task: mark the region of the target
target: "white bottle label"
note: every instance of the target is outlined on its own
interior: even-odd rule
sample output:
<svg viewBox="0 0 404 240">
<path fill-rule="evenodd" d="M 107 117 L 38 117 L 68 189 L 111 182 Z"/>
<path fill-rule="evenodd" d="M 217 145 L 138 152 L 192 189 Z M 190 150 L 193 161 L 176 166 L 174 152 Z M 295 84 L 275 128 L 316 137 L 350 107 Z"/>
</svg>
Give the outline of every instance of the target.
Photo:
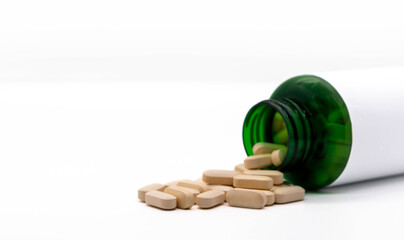
<svg viewBox="0 0 404 240">
<path fill-rule="evenodd" d="M 402 150 L 404 150 L 404 68 L 383 68 L 381 69 L 372 69 L 345 71 L 319 73 L 314 75 L 321 77 L 327 81 L 337 90 L 344 100 L 348 108 L 352 123 L 353 139 L 352 151 L 347 165 L 344 171 L 341 175 L 331 186 L 403 173 L 404 173 L 404 155 Z"/>
</svg>

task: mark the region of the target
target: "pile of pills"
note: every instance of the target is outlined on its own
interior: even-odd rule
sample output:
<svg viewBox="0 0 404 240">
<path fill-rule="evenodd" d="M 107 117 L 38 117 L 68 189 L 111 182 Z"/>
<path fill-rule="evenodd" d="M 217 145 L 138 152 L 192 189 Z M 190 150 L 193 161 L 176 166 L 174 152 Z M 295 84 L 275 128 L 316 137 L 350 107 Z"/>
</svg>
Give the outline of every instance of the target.
<svg viewBox="0 0 404 240">
<path fill-rule="evenodd" d="M 157 183 L 146 186 L 138 190 L 138 198 L 147 205 L 167 210 L 178 208 L 183 209 L 188 209 L 196 204 L 200 208 L 206 209 L 215 207 L 226 202 L 229 206 L 259 209 L 275 204 L 283 204 L 298 201 L 304 199 L 305 190 L 299 186 L 292 185 L 284 181 L 284 177 L 282 172 L 275 170 L 261 170 L 271 166 L 279 166 L 282 162 L 286 153 L 287 147 L 281 144 L 267 143 L 262 142 L 254 145 L 253 149 L 254 155 L 246 158 L 243 164 L 239 164 L 235 166 L 234 170 L 208 170 L 204 172 L 202 177 L 194 181 L 190 180 L 179 180 L 162 185 Z M 278 143 L 283 143 L 288 142 L 281 135 Z M 277 130 L 282 130 L 282 125 Z"/>
</svg>

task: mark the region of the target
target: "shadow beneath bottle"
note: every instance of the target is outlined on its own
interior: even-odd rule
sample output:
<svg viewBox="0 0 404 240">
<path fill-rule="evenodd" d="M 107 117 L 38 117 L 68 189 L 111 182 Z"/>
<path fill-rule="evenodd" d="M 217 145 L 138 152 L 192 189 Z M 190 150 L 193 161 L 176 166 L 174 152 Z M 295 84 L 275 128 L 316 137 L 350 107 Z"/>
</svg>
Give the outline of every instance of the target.
<svg viewBox="0 0 404 240">
<path fill-rule="evenodd" d="M 371 188 L 378 188 L 393 184 L 400 183 L 404 185 L 404 173 L 402 174 L 392 175 L 384 177 L 377 178 L 349 183 L 328 187 L 315 191 L 309 191 L 310 194 L 335 194 L 355 192 L 368 189 Z"/>
</svg>

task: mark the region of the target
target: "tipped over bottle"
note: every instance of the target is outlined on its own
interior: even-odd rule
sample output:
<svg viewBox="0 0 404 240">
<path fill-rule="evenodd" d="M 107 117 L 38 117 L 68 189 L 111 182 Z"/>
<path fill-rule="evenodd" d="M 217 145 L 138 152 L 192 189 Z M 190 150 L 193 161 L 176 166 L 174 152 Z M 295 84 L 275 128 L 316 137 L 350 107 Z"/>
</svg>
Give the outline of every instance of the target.
<svg viewBox="0 0 404 240">
<path fill-rule="evenodd" d="M 404 173 L 404 162 L 398 152 L 399 144 L 404 133 L 402 125 L 404 118 L 404 88 L 401 82 L 404 80 L 404 68 L 389 68 L 383 69 L 349 71 L 325 73 L 314 75 L 303 75 L 291 78 L 283 83 L 274 91 L 269 99 L 261 101 L 252 107 L 246 115 L 243 127 L 243 141 L 247 155 L 253 155 L 255 143 L 277 144 L 284 146 L 284 159 L 278 166 L 272 165 L 267 169 L 278 169 L 284 172 L 286 180 L 309 189 L 318 189 L 326 186 L 341 184 L 397 174 Z"/>
</svg>

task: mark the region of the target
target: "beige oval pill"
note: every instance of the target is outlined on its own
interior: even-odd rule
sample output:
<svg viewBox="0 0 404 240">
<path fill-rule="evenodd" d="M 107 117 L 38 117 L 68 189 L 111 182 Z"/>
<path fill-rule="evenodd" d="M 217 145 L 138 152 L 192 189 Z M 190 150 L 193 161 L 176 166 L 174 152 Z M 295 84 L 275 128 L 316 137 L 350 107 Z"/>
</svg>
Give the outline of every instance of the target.
<svg viewBox="0 0 404 240">
<path fill-rule="evenodd" d="M 234 188 L 232 186 L 222 185 L 207 185 L 213 190 L 220 190 L 225 192 L 226 193 L 230 190 Z"/>
<path fill-rule="evenodd" d="M 194 203 L 196 203 L 196 196 L 200 194 L 201 192 L 195 189 L 185 187 L 179 186 L 175 186 L 180 189 L 184 189 L 192 192 L 192 193 L 194 197 Z"/>
<path fill-rule="evenodd" d="M 169 194 L 164 192 L 153 190 L 155 191 L 150 191 L 145 194 L 145 200 L 146 204 L 152 206 L 163 209 L 168 210 L 174 209 L 177 205 L 177 201 L 175 196 Z"/>
<path fill-rule="evenodd" d="M 266 190 L 260 190 L 248 189 L 254 191 L 258 191 L 264 193 L 266 197 L 266 202 L 265 206 L 269 206 L 274 204 L 275 202 L 275 194 L 273 192 Z"/>
<path fill-rule="evenodd" d="M 277 112 L 278 113 L 275 113 L 272 124 L 272 132 L 277 132 L 284 128 L 285 128 L 285 123 L 281 115 Z"/>
<path fill-rule="evenodd" d="M 275 170 L 249 170 L 244 172 L 245 175 L 250 175 L 265 176 L 269 177 L 273 179 L 273 184 L 275 185 L 279 185 L 283 183 L 284 179 L 284 175 L 282 172 Z"/>
<path fill-rule="evenodd" d="M 277 167 L 280 166 L 284 159 L 286 155 L 287 151 L 282 149 L 277 150 L 273 151 L 272 156 L 272 161 L 273 165 Z"/>
<path fill-rule="evenodd" d="M 194 189 L 200 192 L 201 193 L 206 191 L 209 190 L 209 187 L 204 183 L 188 180 L 182 180 L 177 183 L 177 186 L 180 186 Z"/>
<path fill-rule="evenodd" d="M 237 171 L 227 170 L 206 170 L 203 174 L 203 181 L 207 183 L 207 184 L 216 185 L 228 185 L 232 186 L 233 184 L 233 177 L 241 174 L 241 173 Z"/>
<path fill-rule="evenodd" d="M 157 191 L 161 191 L 166 187 L 163 185 L 158 183 L 154 183 L 143 187 L 138 190 L 138 197 L 143 203 L 145 200 L 145 196 L 147 192 L 157 190 Z"/>
<path fill-rule="evenodd" d="M 207 191 L 211 190 L 211 189 L 207 183 L 203 181 L 203 176 L 194 181 L 200 184 L 202 184 L 202 186 L 204 186 L 205 191 Z"/>
<path fill-rule="evenodd" d="M 194 205 L 195 199 L 194 200 L 194 195 L 191 190 L 186 189 L 186 188 L 175 186 L 169 186 L 163 191 L 176 197 L 177 201 L 177 207 L 179 208 L 186 209 L 190 208 Z"/>
<path fill-rule="evenodd" d="M 270 143 L 264 142 L 257 142 L 253 147 L 253 151 L 254 155 L 265 154 L 271 153 L 276 150 L 281 149 L 287 150 L 287 146 L 279 144 Z"/>
<path fill-rule="evenodd" d="M 244 164 L 239 164 L 237 165 L 236 165 L 234 170 L 239 172 L 243 173 L 249 169 L 245 168 Z"/>
<path fill-rule="evenodd" d="M 213 190 L 220 190 L 224 192 L 225 194 L 226 195 L 229 190 L 233 189 L 233 187 L 232 186 L 222 185 L 207 185 Z"/>
<path fill-rule="evenodd" d="M 272 165 L 272 159 L 271 154 L 260 154 L 262 155 L 257 155 L 249 156 L 244 160 L 244 164 L 245 168 L 250 169 L 258 169 L 268 167 Z"/>
<path fill-rule="evenodd" d="M 239 176 L 235 176 L 233 182 L 233 186 L 237 188 L 260 189 L 265 190 L 270 190 L 273 186 L 273 182 L 272 178 L 265 176 L 245 175 L 237 175 Z"/>
<path fill-rule="evenodd" d="M 266 203 L 267 199 L 265 194 L 261 191 L 252 190 L 246 189 L 241 189 L 235 188 L 230 190 L 229 190 L 226 195 L 226 199 L 227 203 L 231 206 L 239 207 L 252 208 L 259 209 L 264 207 Z"/>
<path fill-rule="evenodd" d="M 304 199 L 305 191 L 302 187 L 298 186 L 284 186 L 280 187 L 276 187 L 273 191 L 275 195 L 275 202 L 278 203 L 287 203 L 302 200 Z"/>
<path fill-rule="evenodd" d="M 275 189 L 279 188 L 293 186 L 291 183 L 287 182 L 284 181 L 282 184 L 278 185 L 276 185 L 272 188 L 271 189 L 272 193 Z"/>
<path fill-rule="evenodd" d="M 179 181 L 182 181 L 180 180 L 175 180 L 177 181 L 172 181 L 165 184 L 164 185 L 165 187 L 172 186 L 176 186 L 177 185 Z"/>
<path fill-rule="evenodd" d="M 273 205 L 275 202 L 275 194 L 273 192 L 264 190 L 259 190 L 261 191 L 265 194 L 267 199 L 266 200 L 266 204 L 264 205 L 268 206 Z"/>
<path fill-rule="evenodd" d="M 218 190 L 211 190 L 200 194 L 197 197 L 196 204 L 201 208 L 211 208 L 218 205 L 223 203 L 225 199 L 225 195 L 224 191 Z"/>
</svg>

